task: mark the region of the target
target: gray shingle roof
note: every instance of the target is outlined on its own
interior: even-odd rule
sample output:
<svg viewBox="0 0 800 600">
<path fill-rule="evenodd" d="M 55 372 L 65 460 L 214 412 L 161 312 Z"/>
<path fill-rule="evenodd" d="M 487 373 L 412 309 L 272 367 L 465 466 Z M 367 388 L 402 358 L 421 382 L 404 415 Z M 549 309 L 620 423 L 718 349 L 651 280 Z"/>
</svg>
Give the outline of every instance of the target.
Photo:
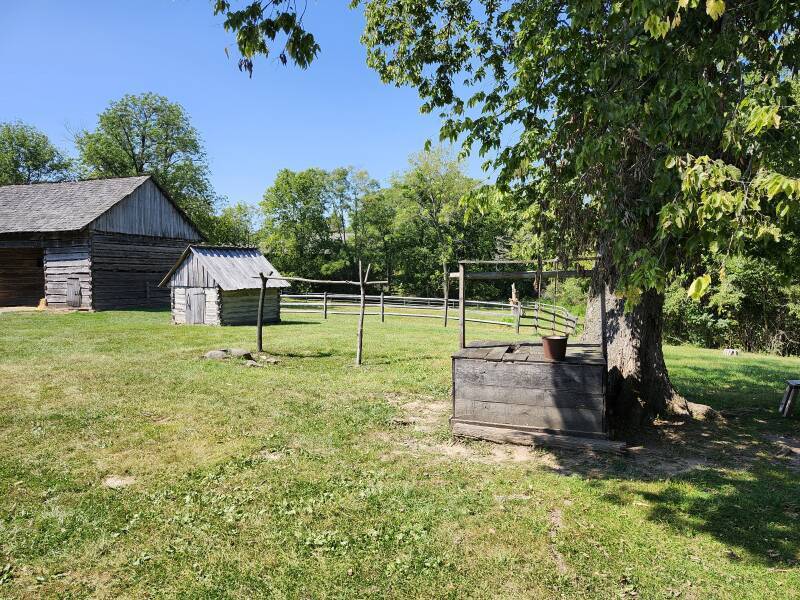
<svg viewBox="0 0 800 600">
<path fill-rule="evenodd" d="M 51 232 L 80 230 L 130 194 L 151 176 L 146 176 L 90 180 L 84 181 L 0 186 L 0 233 L 27 232 Z"/>
<path fill-rule="evenodd" d="M 228 291 L 261 288 L 259 273 L 280 277 L 278 272 L 258 249 L 221 246 L 202 246 L 190 245 L 185 251 L 159 285 L 164 287 L 190 253 L 211 276 L 222 290 Z M 266 286 L 270 288 L 289 287 L 290 282 L 280 279 L 268 279 Z"/>
</svg>

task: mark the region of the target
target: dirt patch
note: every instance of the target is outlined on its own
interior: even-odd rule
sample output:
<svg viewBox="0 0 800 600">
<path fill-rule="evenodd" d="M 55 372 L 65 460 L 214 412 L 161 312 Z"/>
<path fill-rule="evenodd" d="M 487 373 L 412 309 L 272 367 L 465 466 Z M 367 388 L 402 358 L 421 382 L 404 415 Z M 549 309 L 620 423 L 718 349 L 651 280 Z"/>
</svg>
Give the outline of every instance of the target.
<svg viewBox="0 0 800 600">
<path fill-rule="evenodd" d="M 135 477 L 131 476 L 108 475 L 102 482 L 103 487 L 111 489 L 121 489 L 132 485 L 137 482 Z"/>
<path fill-rule="evenodd" d="M 281 460 L 285 456 L 284 452 L 280 451 L 261 450 L 255 454 L 255 458 L 259 460 L 266 461 L 276 461 Z"/>
<path fill-rule="evenodd" d="M 415 432 L 430 433 L 446 426 L 450 413 L 451 405 L 447 402 L 438 400 L 430 396 L 416 396 L 410 397 L 393 394 L 387 396 L 388 402 L 400 409 L 401 414 L 393 419 L 392 424 L 401 427 L 408 427 Z"/>
<path fill-rule="evenodd" d="M 790 436 L 771 435 L 764 438 L 771 442 L 775 449 L 774 456 L 779 459 L 784 460 L 792 469 L 800 470 L 800 439 Z"/>
<path fill-rule="evenodd" d="M 548 521 L 549 525 L 548 530 L 550 550 L 559 573 L 563 575 L 568 574 L 568 568 L 565 560 L 563 556 L 557 548 L 557 537 L 563 522 L 561 509 L 555 508 L 548 514 Z"/>
<path fill-rule="evenodd" d="M 417 454 L 434 455 L 446 460 L 461 460 L 496 465 L 522 463 L 535 467 L 540 467 L 565 476 L 574 475 L 590 478 L 613 476 L 659 479 L 675 477 L 703 468 L 731 468 L 746 469 L 765 457 L 774 458 L 793 468 L 800 470 L 800 439 L 790 436 L 763 436 L 739 424 L 736 419 L 703 421 L 685 419 L 657 421 L 629 441 L 628 451 L 622 456 L 587 450 L 566 450 L 493 443 L 473 440 L 443 439 L 448 431 L 447 421 L 450 415 L 450 401 L 428 396 L 406 396 L 397 394 L 386 396 L 387 401 L 399 409 L 390 430 L 380 434 L 381 439 L 394 447 L 384 458 L 389 459 L 397 455 Z"/>
</svg>

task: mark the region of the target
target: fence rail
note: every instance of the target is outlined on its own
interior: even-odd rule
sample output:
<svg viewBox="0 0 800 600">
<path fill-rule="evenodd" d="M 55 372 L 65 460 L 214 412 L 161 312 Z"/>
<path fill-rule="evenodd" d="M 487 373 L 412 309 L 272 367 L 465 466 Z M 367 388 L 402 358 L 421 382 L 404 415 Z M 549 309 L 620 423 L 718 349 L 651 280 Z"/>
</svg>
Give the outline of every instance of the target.
<svg viewBox="0 0 800 600">
<path fill-rule="evenodd" d="M 532 328 L 538 333 L 566 335 L 574 333 L 579 319 L 561 306 L 536 302 L 530 303 L 511 303 L 470 300 L 465 302 L 465 322 L 480 323 L 510 327 L 519 332 L 520 328 Z M 381 317 L 382 322 L 387 317 L 401 317 L 439 319 L 446 323 L 449 318 L 458 323 L 458 299 L 452 299 L 381 295 L 365 295 L 365 315 Z M 360 294 L 323 293 L 281 294 L 281 311 L 287 313 L 322 315 L 324 319 L 330 314 L 359 316 Z"/>
</svg>

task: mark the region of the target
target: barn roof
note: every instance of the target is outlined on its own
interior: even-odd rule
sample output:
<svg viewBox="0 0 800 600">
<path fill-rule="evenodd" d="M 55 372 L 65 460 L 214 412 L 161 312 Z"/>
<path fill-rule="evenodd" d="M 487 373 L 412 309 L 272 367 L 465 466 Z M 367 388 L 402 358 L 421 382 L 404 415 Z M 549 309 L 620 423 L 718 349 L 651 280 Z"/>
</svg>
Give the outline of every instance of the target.
<svg viewBox="0 0 800 600">
<path fill-rule="evenodd" d="M 160 287 L 166 286 L 176 271 L 190 255 L 207 271 L 222 290 L 228 291 L 260 288 L 260 274 L 281 277 L 278 272 L 257 248 L 248 248 L 228 246 L 189 245 L 176 263 L 160 283 Z M 289 282 L 282 279 L 269 279 L 266 284 L 267 288 L 289 287 Z"/>
<path fill-rule="evenodd" d="M 143 176 L 50 183 L 42 183 L 0 186 L 0 233 L 43 232 L 75 231 L 85 227 L 127 197 L 152 176 Z"/>
</svg>

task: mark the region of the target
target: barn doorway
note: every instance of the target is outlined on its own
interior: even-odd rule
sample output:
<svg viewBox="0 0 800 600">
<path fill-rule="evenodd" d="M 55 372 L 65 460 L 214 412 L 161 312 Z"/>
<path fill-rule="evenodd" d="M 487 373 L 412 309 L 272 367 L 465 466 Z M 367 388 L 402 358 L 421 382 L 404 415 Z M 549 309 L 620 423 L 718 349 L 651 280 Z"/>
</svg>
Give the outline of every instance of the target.
<svg viewBox="0 0 800 600">
<path fill-rule="evenodd" d="M 205 320 L 205 305 L 206 303 L 205 292 L 203 288 L 189 288 L 187 293 L 186 310 L 186 324 L 204 324 Z"/>
<path fill-rule="evenodd" d="M 0 306 L 36 306 L 45 295 L 44 284 L 43 250 L 39 248 L 0 248 Z"/>
</svg>

